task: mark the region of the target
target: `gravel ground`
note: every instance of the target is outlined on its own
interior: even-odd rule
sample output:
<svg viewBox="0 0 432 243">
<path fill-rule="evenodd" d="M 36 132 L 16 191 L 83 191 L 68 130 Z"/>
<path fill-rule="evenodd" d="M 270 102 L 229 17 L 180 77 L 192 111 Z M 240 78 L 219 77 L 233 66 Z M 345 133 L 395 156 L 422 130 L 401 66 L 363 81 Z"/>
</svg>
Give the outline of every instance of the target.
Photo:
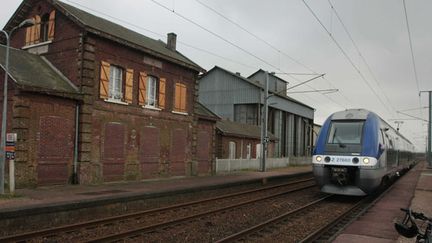
<svg viewBox="0 0 432 243">
<path fill-rule="evenodd" d="M 322 194 L 315 188 L 297 192 L 247 205 L 231 210 L 220 213 L 210 215 L 197 220 L 192 221 L 166 229 L 155 232 L 144 234 L 141 239 L 146 242 L 212 242 L 230 235 L 249 227 L 253 226 L 278 215 L 296 208 L 307 203 L 322 197 Z"/>
</svg>

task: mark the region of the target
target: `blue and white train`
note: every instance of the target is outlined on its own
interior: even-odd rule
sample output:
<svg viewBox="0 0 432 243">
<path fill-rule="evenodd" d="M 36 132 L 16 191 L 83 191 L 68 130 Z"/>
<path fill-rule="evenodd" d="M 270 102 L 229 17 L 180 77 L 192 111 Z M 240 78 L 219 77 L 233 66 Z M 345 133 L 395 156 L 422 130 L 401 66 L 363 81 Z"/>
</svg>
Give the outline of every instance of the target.
<svg viewBox="0 0 432 243">
<path fill-rule="evenodd" d="M 374 113 L 363 109 L 350 109 L 332 114 L 324 123 L 317 139 L 313 155 L 313 172 L 316 180 L 322 192 L 333 194 L 351 195 L 360 196 L 369 194 L 393 176 L 398 174 L 401 170 L 406 169 L 412 166 L 414 162 L 413 156 L 414 146 L 396 130 Z"/>
</svg>

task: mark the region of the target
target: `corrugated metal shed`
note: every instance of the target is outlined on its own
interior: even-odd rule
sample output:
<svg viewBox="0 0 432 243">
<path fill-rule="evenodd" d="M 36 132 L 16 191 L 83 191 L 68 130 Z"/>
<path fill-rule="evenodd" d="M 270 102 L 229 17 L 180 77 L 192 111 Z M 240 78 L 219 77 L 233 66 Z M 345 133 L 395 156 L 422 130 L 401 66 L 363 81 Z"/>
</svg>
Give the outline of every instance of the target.
<svg viewBox="0 0 432 243">
<path fill-rule="evenodd" d="M 234 104 L 263 104 L 263 87 L 258 80 L 255 82 L 229 71 L 217 66 L 215 67 L 202 76 L 199 81 L 199 101 L 218 115 L 227 119 L 234 120 Z M 278 109 L 304 117 L 309 119 L 313 119 L 315 109 L 287 96 L 278 94 L 274 94 L 269 100 L 270 106 Z M 256 78 L 260 76 L 253 76 Z"/>
</svg>

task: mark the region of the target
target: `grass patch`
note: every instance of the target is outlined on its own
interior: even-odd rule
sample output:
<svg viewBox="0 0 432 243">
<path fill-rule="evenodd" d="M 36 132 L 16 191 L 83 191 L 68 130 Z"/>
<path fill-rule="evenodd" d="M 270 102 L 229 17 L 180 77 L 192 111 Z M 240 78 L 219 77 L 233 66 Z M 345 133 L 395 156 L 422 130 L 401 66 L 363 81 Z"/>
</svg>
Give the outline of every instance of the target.
<svg viewBox="0 0 432 243">
<path fill-rule="evenodd" d="M 0 195 L 0 200 L 8 200 L 13 199 L 22 198 L 23 196 L 15 194 L 3 194 L 5 195 Z"/>
</svg>

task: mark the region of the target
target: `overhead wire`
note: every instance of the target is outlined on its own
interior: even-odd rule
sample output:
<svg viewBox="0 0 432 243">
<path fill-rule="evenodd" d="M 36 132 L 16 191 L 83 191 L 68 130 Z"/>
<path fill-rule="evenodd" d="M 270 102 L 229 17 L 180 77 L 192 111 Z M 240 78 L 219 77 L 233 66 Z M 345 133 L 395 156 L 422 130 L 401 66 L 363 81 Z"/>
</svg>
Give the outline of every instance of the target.
<svg viewBox="0 0 432 243">
<path fill-rule="evenodd" d="M 412 42 L 411 33 L 408 18 L 407 10 L 405 0 L 402 0 L 403 4 L 405 17 L 407 30 L 408 36 L 412 62 L 415 80 L 417 88 L 417 90 L 419 94 L 419 107 L 421 107 L 420 89 L 419 84 L 417 70 L 414 54 Z M 423 118 L 423 114 L 421 110 L 420 109 L 420 114 Z"/>
<path fill-rule="evenodd" d="M 218 11 L 207 4 L 204 3 L 200 0 L 194 0 L 198 3 L 209 10 L 221 17 L 232 24 L 236 26 L 250 35 L 256 39 L 260 41 L 274 50 L 279 54 L 281 54 L 288 58 L 295 63 L 299 65 L 312 72 L 317 74 L 319 72 L 317 72 L 291 56 L 285 52 L 281 50 L 263 38 L 257 35 L 250 31 L 249 30 L 233 20 L 227 17 L 223 14 Z M 325 77 L 322 78 L 334 89 L 337 89 L 334 85 L 330 80 Z M 339 93 L 348 103 L 352 103 L 343 93 Z M 299 82 L 301 82 L 302 81 L 296 78 L 297 77 L 289 76 Z M 315 89 L 314 88 L 308 85 L 305 85 L 310 88 Z M 339 105 L 343 107 L 345 106 L 338 104 Z M 335 102 L 334 100 L 331 101 Z M 283 73 L 286 74 L 288 73 Z"/>
<path fill-rule="evenodd" d="M 183 19 L 188 22 L 213 35 L 218 38 L 231 45 L 251 56 L 266 64 L 268 66 L 278 70 L 283 73 L 289 75 L 289 73 L 282 70 L 278 67 L 265 60 L 242 47 L 238 45 L 224 37 L 205 27 L 195 21 L 191 20 L 191 19 L 160 3 L 155 0 L 148 0 L 159 6 Z M 335 101 L 328 96 L 324 95 L 323 96 L 327 98 L 336 104 L 342 107 L 346 107 L 345 106 Z M 302 81 L 295 78 L 293 78 L 297 81 Z M 312 86 L 311 88 L 315 90 Z"/>
<path fill-rule="evenodd" d="M 305 0 L 302 0 L 304 4 L 310 12 L 319 23 L 322 27 L 327 33 L 331 39 L 335 44 L 354 69 L 355 69 L 361 78 L 361 79 L 369 88 L 378 99 L 385 108 L 389 114 L 391 114 L 390 109 L 387 108 L 389 108 L 377 93 L 375 90 L 369 83 L 361 71 L 355 64 L 342 47 L 339 43 L 329 31 L 322 22 L 312 9 L 306 2 Z"/>
<path fill-rule="evenodd" d="M 367 68 L 373 79 L 378 87 L 379 88 L 386 99 L 388 103 L 396 114 L 396 110 L 392 104 L 385 91 L 381 86 L 378 81 L 375 74 L 372 70 L 369 64 L 366 60 L 364 56 L 361 52 L 358 46 L 354 40 L 352 36 L 347 27 L 342 19 L 334 6 L 331 2 L 331 0 L 327 0 L 330 6 L 336 17 L 341 24 L 345 32 L 351 41 L 361 59 Z"/>
</svg>

